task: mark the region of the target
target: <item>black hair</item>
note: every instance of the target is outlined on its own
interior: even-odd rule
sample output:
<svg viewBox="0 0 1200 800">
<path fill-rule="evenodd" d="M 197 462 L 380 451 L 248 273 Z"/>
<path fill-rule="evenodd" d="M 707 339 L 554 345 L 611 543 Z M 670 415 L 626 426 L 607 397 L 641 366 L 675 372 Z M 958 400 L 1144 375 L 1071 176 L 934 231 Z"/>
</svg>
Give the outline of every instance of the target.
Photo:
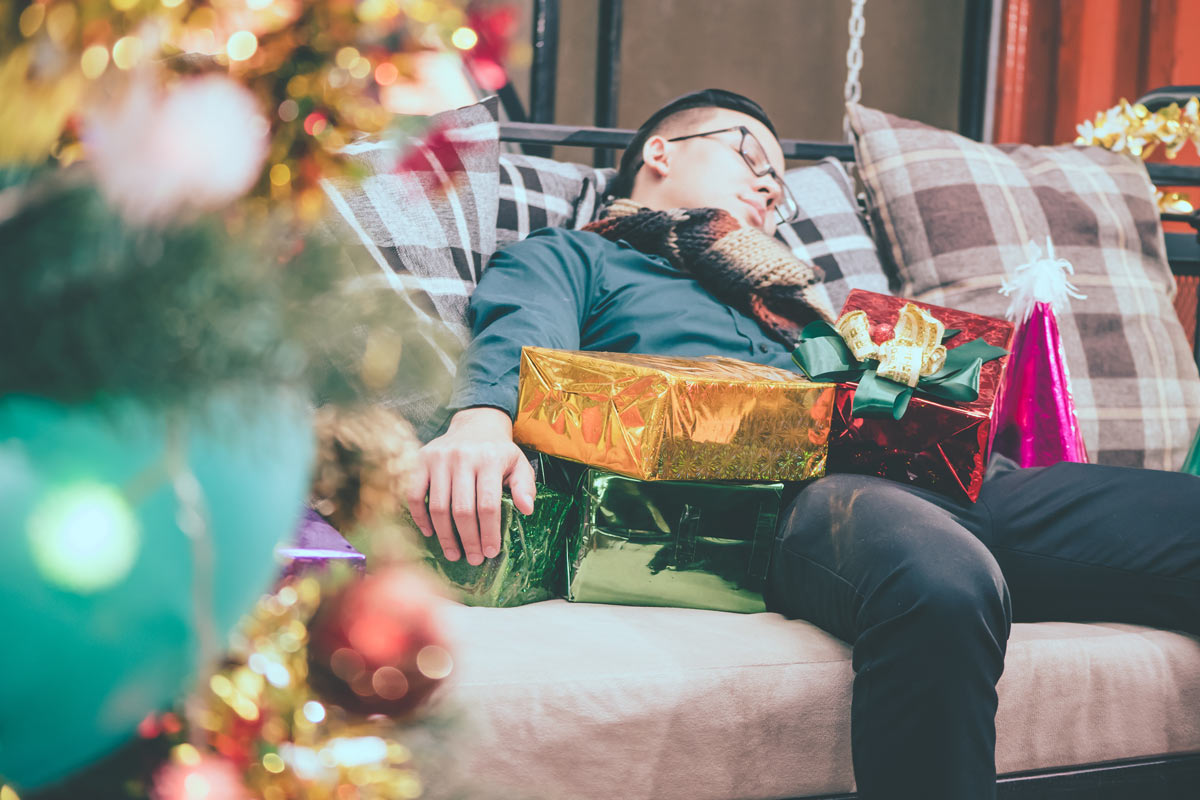
<svg viewBox="0 0 1200 800">
<path fill-rule="evenodd" d="M 727 90 L 711 88 L 683 95 L 671 101 L 652 114 L 638 129 L 633 139 L 622 155 L 617 175 L 609 189 L 609 194 L 615 197 L 628 197 L 632 190 L 635 176 L 642 163 L 641 155 L 644 144 L 650 136 L 654 135 L 667 119 L 683 111 L 706 108 L 725 108 L 745 114 L 763 123 L 773 135 L 777 136 L 776 130 L 763 108 L 756 102 L 742 95 Z"/>
</svg>

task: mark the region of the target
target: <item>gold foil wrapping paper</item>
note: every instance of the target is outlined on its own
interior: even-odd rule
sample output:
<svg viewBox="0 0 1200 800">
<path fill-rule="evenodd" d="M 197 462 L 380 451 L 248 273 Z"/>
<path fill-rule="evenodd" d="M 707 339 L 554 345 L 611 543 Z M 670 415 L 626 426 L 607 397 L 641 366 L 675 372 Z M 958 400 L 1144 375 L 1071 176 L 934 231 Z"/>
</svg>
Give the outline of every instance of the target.
<svg viewBox="0 0 1200 800">
<path fill-rule="evenodd" d="M 835 384 L 810 382 L 788 371 L 722 357 L 686 358 L 627 354 L 564 351 L 527 347 L 522 350 L 517 417 L 513 429 L 514 441 L 546 453 L 644 480 L 798 481 L 819 477 L 824 473 Z"/>
</svg>

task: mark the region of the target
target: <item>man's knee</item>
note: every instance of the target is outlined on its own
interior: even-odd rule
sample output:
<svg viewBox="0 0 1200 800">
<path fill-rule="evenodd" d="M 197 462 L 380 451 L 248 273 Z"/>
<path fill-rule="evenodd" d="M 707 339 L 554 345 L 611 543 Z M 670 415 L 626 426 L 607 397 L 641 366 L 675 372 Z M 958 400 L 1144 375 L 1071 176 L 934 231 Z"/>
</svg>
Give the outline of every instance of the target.
<svg viewBox="0 0 1200 800">
<path fill-rule="evenodd" d="M 881 582 L 876 595 L 866 598 L 860 608 L 858 626 L 860 631 L 876 639 L 873 645 L 913 654 L 924 663 L 950 666 L 965 659 L 971 662 L 1002 660 L 1011 625 L 1011 601 L 1000 569 L 991 558 L 959 557 L 945 560 L 934 557 L 921 563 L 907 561 Z"/>
</svg>

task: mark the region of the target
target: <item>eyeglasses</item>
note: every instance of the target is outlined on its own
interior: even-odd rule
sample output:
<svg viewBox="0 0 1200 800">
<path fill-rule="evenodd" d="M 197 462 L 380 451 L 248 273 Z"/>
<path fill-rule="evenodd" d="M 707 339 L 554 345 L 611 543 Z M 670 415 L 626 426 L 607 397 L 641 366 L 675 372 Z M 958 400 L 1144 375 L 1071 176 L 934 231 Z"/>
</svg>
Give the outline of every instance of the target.
<svg viewBox="0 0 1200 800">
<path fill-rule="evenodd" d="M 727 128 L 686 135 L 672 138 L 666 141 L 675 142 L 734 131 L 740 132 L 741 137 L 737 150 L 757 178 L 769 174 L 777 184 L 779 201 L 774 208 L 780 224 L 794 222 L 799 216 L 799 205 L 778 173 L 770 163 L 769 159 L 762 145 L 749 129 L 744 126 L 735 126 Z"/>
</svg>

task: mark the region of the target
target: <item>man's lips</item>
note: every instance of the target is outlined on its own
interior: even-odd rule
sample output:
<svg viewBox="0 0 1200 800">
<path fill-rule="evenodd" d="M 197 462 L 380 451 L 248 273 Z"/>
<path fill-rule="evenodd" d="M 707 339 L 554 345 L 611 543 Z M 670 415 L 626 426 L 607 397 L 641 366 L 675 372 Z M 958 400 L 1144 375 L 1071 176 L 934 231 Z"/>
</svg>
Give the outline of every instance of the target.
<svg viewBox="0 0 1200 800">
<path fill-rule="evenodd" d="M 765 209 L 757 204 L 744 198 L 738 198 L 751 209 L 751 222 L 757 227 L 762 228 L 765 220 Z"/>
</svg>

